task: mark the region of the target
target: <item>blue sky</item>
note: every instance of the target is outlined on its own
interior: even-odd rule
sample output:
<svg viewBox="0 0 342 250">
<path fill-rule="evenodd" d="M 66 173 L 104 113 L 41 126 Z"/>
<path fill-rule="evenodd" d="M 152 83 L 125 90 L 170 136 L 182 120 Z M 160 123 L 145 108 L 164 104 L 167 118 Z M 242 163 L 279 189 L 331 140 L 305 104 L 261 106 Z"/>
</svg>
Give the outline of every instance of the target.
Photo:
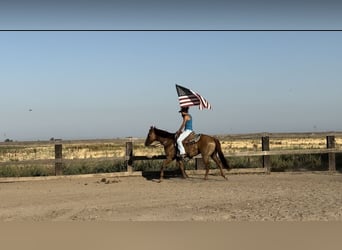
<svg viewBox="0 0 342 250">
<path fill-rule="evenodd" d="M 271 132 L 341 131 L 342 119 L 337 112 L 342 105 L 340 96 L 342 92 L 342 32 L 274 31 L 270 32 L 254 31 L 197 32 L 167 31 L 158 32 L 138 31 L 83 32 L 77 31 L 37 31 L 33 32 L 13 31 L 0 31 L 0 118 L 0 139 L 27 140 L 47 140 L 51 138 L 75 139 L 112 138 L 129 136 L 145 137 L 150 125 L 176 132 L 181 122 L 175 84 L 185 86 L 203 95 L 213 105 L 213 110 L 200 111 L 197 107 L 190 108 L 194 118 L 194 128 L 198 133 L 221 134 Z M 55 22 L 61 16 L 53 16 L 37 28 L 38 21 L 32 17 L 26 22 L 2 24 L 2 29 L 47 29 L 64 28 Z M 69 20 L 69 28 L 87 28 L 83 13 L 91 10 L 84 10 L 78 17 L 79 22 Z M 150 24 L 152 18 L 140 24 L 138 19 L 129 28 L 161 28 Z M 232 24 L 234 28 L 245 27 L 245 21 L 237 19 L 232 20 L 222 20 L 223 25 Z M 99 24 L 90 28 L 108 29 L 108 23 L 99 18 Z M 223 28 L 210 12 L 212 27 Z M 335 29 L 342 22 L 325 23 L 324 27 Z M 169 22 L 167 27 L 177 27 L 177 22 Z M 130 14 L 129 8 L 125 5 L 120 8 Z M 187 22 L 182 27 L 193 27 L 193 23 Z M 11 17 L 1 16 L 2 20 L 8 21 Z M 273 27 L 284 27 L 279 23 Z M 68 19 L 70 12 L 65 10 Z M 301 22 L 303 28 L 307 22 Z"/>
</svg>

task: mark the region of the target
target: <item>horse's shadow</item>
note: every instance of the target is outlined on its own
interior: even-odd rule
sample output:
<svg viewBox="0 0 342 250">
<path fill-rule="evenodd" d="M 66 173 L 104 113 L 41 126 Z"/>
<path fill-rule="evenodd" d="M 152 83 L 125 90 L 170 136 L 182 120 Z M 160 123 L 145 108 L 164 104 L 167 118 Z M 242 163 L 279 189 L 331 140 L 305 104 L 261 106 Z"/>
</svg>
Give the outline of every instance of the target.
<svg viewBox="0 0 342 250">
<path fill-rule="evenodd" d="M 157 178 L 159 181 L 160 177 L 160 171 L 142 171 L 142 175 L 145 179 L 151 181 L 155 181 Z M 182 178 L 182 174 L 180 169 L 176 169 L 178 170 L 165 170 L 164 173 L 164 179 Z"/>
<path fill-rule="evenodd" d="M 177 181 L 186 180 L 192 182 L 204 182 L 202 181 L 209 182 L 219 182 L 223 180 L 221 179 L 222 178 L 218 179 L 217 178 L 204 180 L 202 176 L 189 176 L 188 178 L 184 179 L 183 177 L 180 169 L 176 169 L 178 170 L 165 170 L 164 173 L 164 178 L 162 179 L 166 180 L 171 181 L 169 180 Z M 160 172 L 158 171 L 142 171 L 142 176 L 148 181 L 160 183 Z M 208 174 L 211 175 L 213 174 Z"/>
</svg>

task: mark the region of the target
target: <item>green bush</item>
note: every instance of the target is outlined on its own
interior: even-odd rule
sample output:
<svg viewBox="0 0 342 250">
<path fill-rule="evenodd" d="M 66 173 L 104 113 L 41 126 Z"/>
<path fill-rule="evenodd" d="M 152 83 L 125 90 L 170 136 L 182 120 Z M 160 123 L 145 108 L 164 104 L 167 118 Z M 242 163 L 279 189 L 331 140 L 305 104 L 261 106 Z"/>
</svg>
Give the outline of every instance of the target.
<svg viewBox="0 0 342 250">
<path fill-rule="evenodd" d="M 322 159 L 321 155 L 283 155 L 279 156 L 271 156 L 271 165 L 272 171 L 293 171 L 308 170 L 313 171 L 326 170 L 326 167 L 323 160 Z"/>
<path fill-rule="evenodd" d="M 6 165 L 0 167 L 0 177 L 22 177 L 41 176 L 45 176 L 54 175 L 54 168 L 52 168 L 48 166 L 44 166 L 26 165 Z"/>
<path fill-rule="evenodd" d="M 271 166 L 271 171 L 291 171 L 308 170 L 313 171 L 326 170 L 326 165 L 321 155 L 282 155 L 278 156 L 270 156 Z M 263 162 L 262 157 L 256 156 L 251 157 L 233 157 L 228 159 L 231 167 L 236 168 L 258 168 L 263 166 Z"/>
<path fill-rule="evenodd" d="M 327 170 L 327 155 L 318 155 L 291 155 L 271 156 L 271 170 L 279 172 L 282 171 L 296 171 L 305 170 L 314 171 Z M 110 159 L 106 160 L 88 159 L 84 160 L 79 160 L 65 161 L 63 164 L 63 175 L 72 175 L 102 173 L 123 172 L 127 169 L 125 160 L 120 160 L 114 161 Z M 15 162 L 10 162 L 6 165 L 0 166 L 0 177 L 14 177 L 37 176 L 44 176 L 55 175 L 54 164 L 46 165 L 25 165 Z M 262 167 L 262 157 L 256 156 L 251 157 L 231 157 L 227 158 L 229 165 L 233 168 L 257 168 Z M 133 171 L 160 171 L 163 161 L 164 160 L 146 160 L 142 161 L 135 161 L 133 164 Z M 185 170 L 191 170 L 195 169 L 195 160 L 193 159 L 185 163 Z M 165 168 L 165 170 L 177 170 L 178 168 L 175 161 L 174 161 Z M 337 170 L 341 164 L 342 166 L 342 154 L 336 154 Z M 217 168 L 216 164 L 210 159 L 210 168 L 215 169 Z"/>
<path fill-rule="evenodd" d="M 126 166 L 124 161 L 120 161 L 106 160 L 101 161 L 91 160 L 75 160 L 68 162 L 63 165 L 63 174 L 66 175 L 92 174 L 95 173 L 102 173 L 119 172 L 126 171 Z"/>
<path fill-rule="evenodd" d="M 255 157 L 235 157 L 229 158 L 227 159 L 230 166 L 230 167 L 235 168 L 255 168 L 262 167 L 262 157 L 257 157 L 253 156 Z"/>
</svg>

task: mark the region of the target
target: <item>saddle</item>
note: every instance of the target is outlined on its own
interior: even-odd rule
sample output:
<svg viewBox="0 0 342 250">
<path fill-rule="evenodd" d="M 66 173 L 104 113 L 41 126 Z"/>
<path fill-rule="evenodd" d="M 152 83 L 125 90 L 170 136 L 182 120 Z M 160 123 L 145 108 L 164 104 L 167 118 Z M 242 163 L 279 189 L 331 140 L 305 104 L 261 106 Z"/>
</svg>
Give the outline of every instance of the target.
<svg viewBox="0 0 342 250">
<path fill-rule="evenodd" d="M 200 140 L 201 136 L 201 134 L 196 134 L 194 131 L 190 133 L 188 137 L 186 137 L 183 141 L 183 145 L 191 145 L 196 143 Z"/>
<path fill-rule="evenodd" d="M 196 155 L 197 149 L 196 143 L 200 140 L 201 136 L 201 134 L 196 134 L 195 132 L 191 132 L 182 142 L 185 148 L 186 147 L 187 147 L 186 152 L 187 155 L 183 160 L 187 161 L 191 159 L 193 157 L 190 155 Z M 177 156 L 179 152 L 178 149 L 177 144 L 176 142 L 175 146 L 177 149 Z"/>
</svg>

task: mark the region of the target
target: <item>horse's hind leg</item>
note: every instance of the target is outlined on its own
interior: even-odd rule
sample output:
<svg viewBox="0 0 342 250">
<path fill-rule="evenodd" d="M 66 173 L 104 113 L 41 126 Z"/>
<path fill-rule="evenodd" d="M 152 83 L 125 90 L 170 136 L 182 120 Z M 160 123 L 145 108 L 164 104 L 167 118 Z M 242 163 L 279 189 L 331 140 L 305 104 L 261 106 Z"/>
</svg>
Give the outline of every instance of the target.
<svg viewBox="0 0 342 250">
<path fill-rule="evenodd" d="M 209 158 L 208 156 L 204 156 L 202 155 L 203 162 L 205 166 L 206 170 L 204 178 L 204 180 L 208 180 L 209 166 Z"/>
<path fill-rule="evenodd" d="M 186 174 L 183 161 L 179 160 L 177 160 L 177 163 L 179 167 L 181 170 L 183 178 L 188 178 L 188 175 Z"/>
<path fill-rule="evenodd" d="M 221 162 L 220 162 L 216 153 L 214 153 L 211 157 L 219 168 L 220 170 L 221 176 L 226 179 L 228 178 L 224 175 L 223 171 L 223 168 Z"/>
</svg>

